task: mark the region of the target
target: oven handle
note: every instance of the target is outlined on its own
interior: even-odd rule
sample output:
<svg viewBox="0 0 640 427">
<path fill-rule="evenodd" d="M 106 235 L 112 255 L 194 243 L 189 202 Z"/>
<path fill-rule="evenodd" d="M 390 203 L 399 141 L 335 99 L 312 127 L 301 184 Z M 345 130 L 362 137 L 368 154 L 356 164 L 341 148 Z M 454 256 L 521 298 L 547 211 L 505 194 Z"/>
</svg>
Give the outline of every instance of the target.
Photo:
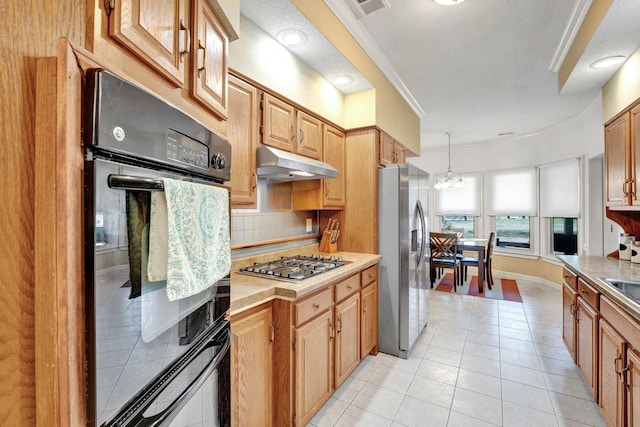
<svg viewBox="0 0 640 427">
<path fill-rule="evenodd" d="M 143 418 L 135 427 L 158 427 L 167 426 L 190 399 L 195 394 L 208 378 L 218 367 L 230 349 L 230 334 L 227 332 L 221 349 L 216 356 L 212 359 L 198 376 L 168 407 L 161 412 L 149 418 Z M 213 340 L 206 346 L 209 347 L 219 343 Z"/>
<path fill-rule="evenodd" d="M 109 188 L 115 189 L 136 190 L 159 191 L 164 191 L 164 184 L 162 179 L 151 178 L 135 176 L 110 174 L 107 180 Z"/>
</svg>

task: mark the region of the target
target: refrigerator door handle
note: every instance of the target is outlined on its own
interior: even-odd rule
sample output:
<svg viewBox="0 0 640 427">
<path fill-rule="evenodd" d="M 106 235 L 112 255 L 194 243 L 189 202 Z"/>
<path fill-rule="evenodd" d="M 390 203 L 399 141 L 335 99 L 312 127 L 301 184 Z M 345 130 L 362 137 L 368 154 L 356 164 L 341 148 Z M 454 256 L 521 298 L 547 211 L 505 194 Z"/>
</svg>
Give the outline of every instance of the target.
<svg viewBox="0 0 640 427">
<path fill-rule="evenodd" d="M 422 231 L 421 236 L 422 240 L 420 245 L 419 256 L 418 254 L 419 259 L 416 265 L 416 270 L 420 270 L 419 269 L 421 265 L 424 261 L 424 257 L 426 249 L 426 225 L 424 215 L 424 211 L 422 206 L 420 200 L 416 200 L 416 209 L 420 220 L 421 230 Z"/>
</svg>

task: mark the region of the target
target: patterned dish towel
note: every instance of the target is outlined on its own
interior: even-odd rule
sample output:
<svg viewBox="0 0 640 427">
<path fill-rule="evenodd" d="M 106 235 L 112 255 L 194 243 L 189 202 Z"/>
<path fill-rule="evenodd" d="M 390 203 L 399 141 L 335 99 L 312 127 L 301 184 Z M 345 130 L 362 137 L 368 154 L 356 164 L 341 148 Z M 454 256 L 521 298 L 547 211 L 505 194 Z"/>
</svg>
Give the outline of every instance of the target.
<svg viewBox="0 0 640 427">
<path fill-rule="evenodd" d="M 203 291 L 228 274 L 231 266 L 228 191 L 222 188 L 201 184 L 163 178 L 164 192 L 152 192 L 151 202 L 149 245 L 148 276 L 150 281 L 167 280 L 167 295 L 170 301 L 185 298 Z"/>
</svg>

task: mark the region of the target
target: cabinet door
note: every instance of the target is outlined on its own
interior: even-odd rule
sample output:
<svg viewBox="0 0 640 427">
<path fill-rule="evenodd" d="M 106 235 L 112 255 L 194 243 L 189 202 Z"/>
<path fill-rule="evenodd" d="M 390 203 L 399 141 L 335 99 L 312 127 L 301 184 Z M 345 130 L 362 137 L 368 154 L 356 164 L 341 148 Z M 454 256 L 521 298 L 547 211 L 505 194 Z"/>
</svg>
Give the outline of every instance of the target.
<svg viewBox="0 0 640 427">
<path fill-rule="evenodd" d="M 395 159 L 395 155 L 394 151 L 395 143 L 394 139 L 382 131 L 380 135 L 379 160 L 379 165 L 385 165 L 394 163 Z"/>
<path fill-rule="evenodd" d="M 229 75 L 229 102 L 227 126 L 227 137 L 232 146 L 233 154 L 233 166 L 231 172 L 231 208 L 257 208 L 256 148 L 258 143 L 258 93 L 255 87 L 235 77 Z"/>
<path fill-rule="evenodd" d="M 582 373 L 587 384 L 591 390 L 595 400 L 597 401 L 597 374 L 598 314 L 582 297 L 578 296 L 576 302 L 576 362 Z"/>
<path fill-rule="evenodd" d="M 193 60 L 193 87 L 192 91 L 195 98 L 223 118 L 227 118 L 227 109 L 228 95 L 227 91 L 228 69 L 227 63 L 228 51 L 228 36 L 210 4 L 207 0 L 196 0 L 195 5 L 196 9 L 194 25 L 196 32 Z"/>
<path fill-rule="evenodd" d="M 295 410 L 296 425 L 305 425 L 313 415 L 331 396 L 333 389 L 333 344 L 334 328 L 332 323 L 333 311 L 329 310 L 295 330 Z"/>
<path fill-rule="evenodd" d="M 563 340 L 574 361 L 576 360 L 575 341 L 575 320 L 576 298 L 577 292 L 567 284 L 563 282 L 563 300 L 562 298 L 563 306 L 562 314 L 563 320 Z"/>
<path fill-rule="evenodd" d="M 190 22 L 189 17 L 188 0 L 116 0 L 109 16 L 109 32 L 112 37 L 167 78 L 178 86 L 184 86 L 186 73 L 184 55 L 190 51 L 189 28 Z"/>
<path fill-rule="evenodd" d="M 627 426 L 637 427 L 640 426 L 640 358 L 636 352 L 630 349 L 627 352 L 627 369 L 626 373 L 627 377 Z M 638 409 L 638 417 L 635 416 L 636 408 Z"/>
<path fill-rule="evenodd" d="M 345 196 L 345 187 L 346 183 L 345 172 L 346 167 L 345 160 L 345 137 L 344 133 L 335 128 L 325 124 L 324 129 L 324 161 L 328 163 L 338 170 L 338 176 L 335 178 L 323 180 L 324 189 L 323 194 L 323 207 L 344 207 L 346 199 Z"/>
<path fill-rule="evenodd" d="M 631 199 L 633 205 L 640 205 L 640 196 L 637 188 L 638 180 L 640 177 L 640 104 L 631 110 L 630 117 L 631 121 L 630 132 L 631 163 L 632 182 Z"/>
<path fill-rule="evenodd" d="M 232 397 L 231 401 L 232 409 L 232 421 L 234 426 L 271 426 L 273 421 L 273 333 L 272 308 L 270 304 L 265 307 L 246 316 L 242 316 L 237 320 L 233 319 L 231 325 L 233 336 L 231 359 L 232 373 Z"/>
<path fill-rule="evenodd" d="M 400 144 L 397 141 L 394 145 L 394 159 L 395 163 L 400 164 L 402 164 L 406 162 L 405 151 L 405 147 Z"/>
<path fill-rule="evenodd" d="M 335 388 L 339 387 L 360 362 L 360 294 L 356 293 L 341 303 L 336 305 L 335 311 L 336 323 L 335 360 Z"/>
<path fill-rule="evenodd" d="M 294 107 L 267 93 L 264 93 L 262 107 L 262 143 L 281 149 L 292 152 L 294 151 L 294 143 L 296 134 L 295 125 L 295 111 Z"/>
<path fill-rule="evenodd" d="M 629 200 L 627 196 L 629 185 L 627 181 L 629 179 L 630 139 L 629 113 L 627 113 L 605 127 L 605 154 L 606 176 L 607 180 L 606 185 L 606 203 L 609 207 L 614 206 L 627 205 Z"/>
<path fill-rule="evenodd" d="M 323 137 L 322 122 L 318 119 L 302 111 L 298 111 L 297 116 L 297 130 L 298 134 L 296 150 L 298 154 L 315 159 L 321 159 L 322 155 L 322 147 Z"/>
<path fill-rule="evenodd" d="M 625 344 L 623 337 L 603 318 L 599 321 L 599 353 L 598 357 L 599 371 L 599 376 L 598 380 L 599 388 L 598 400 L 599 406 L 604 417 L 610 426 L 623 426 L 624 420 L 624 384 L 621 376 L 623 371 L 625 360 L 624 348 Z"/>
<path fill-rule="evenodd" d="M 378 309 L 377 286 L 377 281 L 364 287 L 361 292 L 362 298 L 362 312 L 361 317 L 362 321 L 361 342 L 361 358 L 363 358 L 373 350 L 377 349 L 378 323 Z"/>
</svg>

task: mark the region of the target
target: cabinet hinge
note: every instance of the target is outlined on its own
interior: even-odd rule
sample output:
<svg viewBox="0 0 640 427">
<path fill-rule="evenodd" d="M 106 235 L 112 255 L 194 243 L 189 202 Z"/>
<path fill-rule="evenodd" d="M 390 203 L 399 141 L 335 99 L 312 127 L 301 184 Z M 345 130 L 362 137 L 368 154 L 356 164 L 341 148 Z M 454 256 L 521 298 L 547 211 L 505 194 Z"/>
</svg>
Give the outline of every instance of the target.
<svg viewBox="0 0 640 427">
<path fill-rule="evenodd" d="M 264 126 L 262 125 L 259 126 L 259 131 L 260 135 L 263 135 L 264 133 Z"/>
<path fill-rule="evenodd" d="M 107 16 L 108 15 L 112 12 L 115 7 L 115 0 L 104 0 L 104 5 Z"/>
</svg>

